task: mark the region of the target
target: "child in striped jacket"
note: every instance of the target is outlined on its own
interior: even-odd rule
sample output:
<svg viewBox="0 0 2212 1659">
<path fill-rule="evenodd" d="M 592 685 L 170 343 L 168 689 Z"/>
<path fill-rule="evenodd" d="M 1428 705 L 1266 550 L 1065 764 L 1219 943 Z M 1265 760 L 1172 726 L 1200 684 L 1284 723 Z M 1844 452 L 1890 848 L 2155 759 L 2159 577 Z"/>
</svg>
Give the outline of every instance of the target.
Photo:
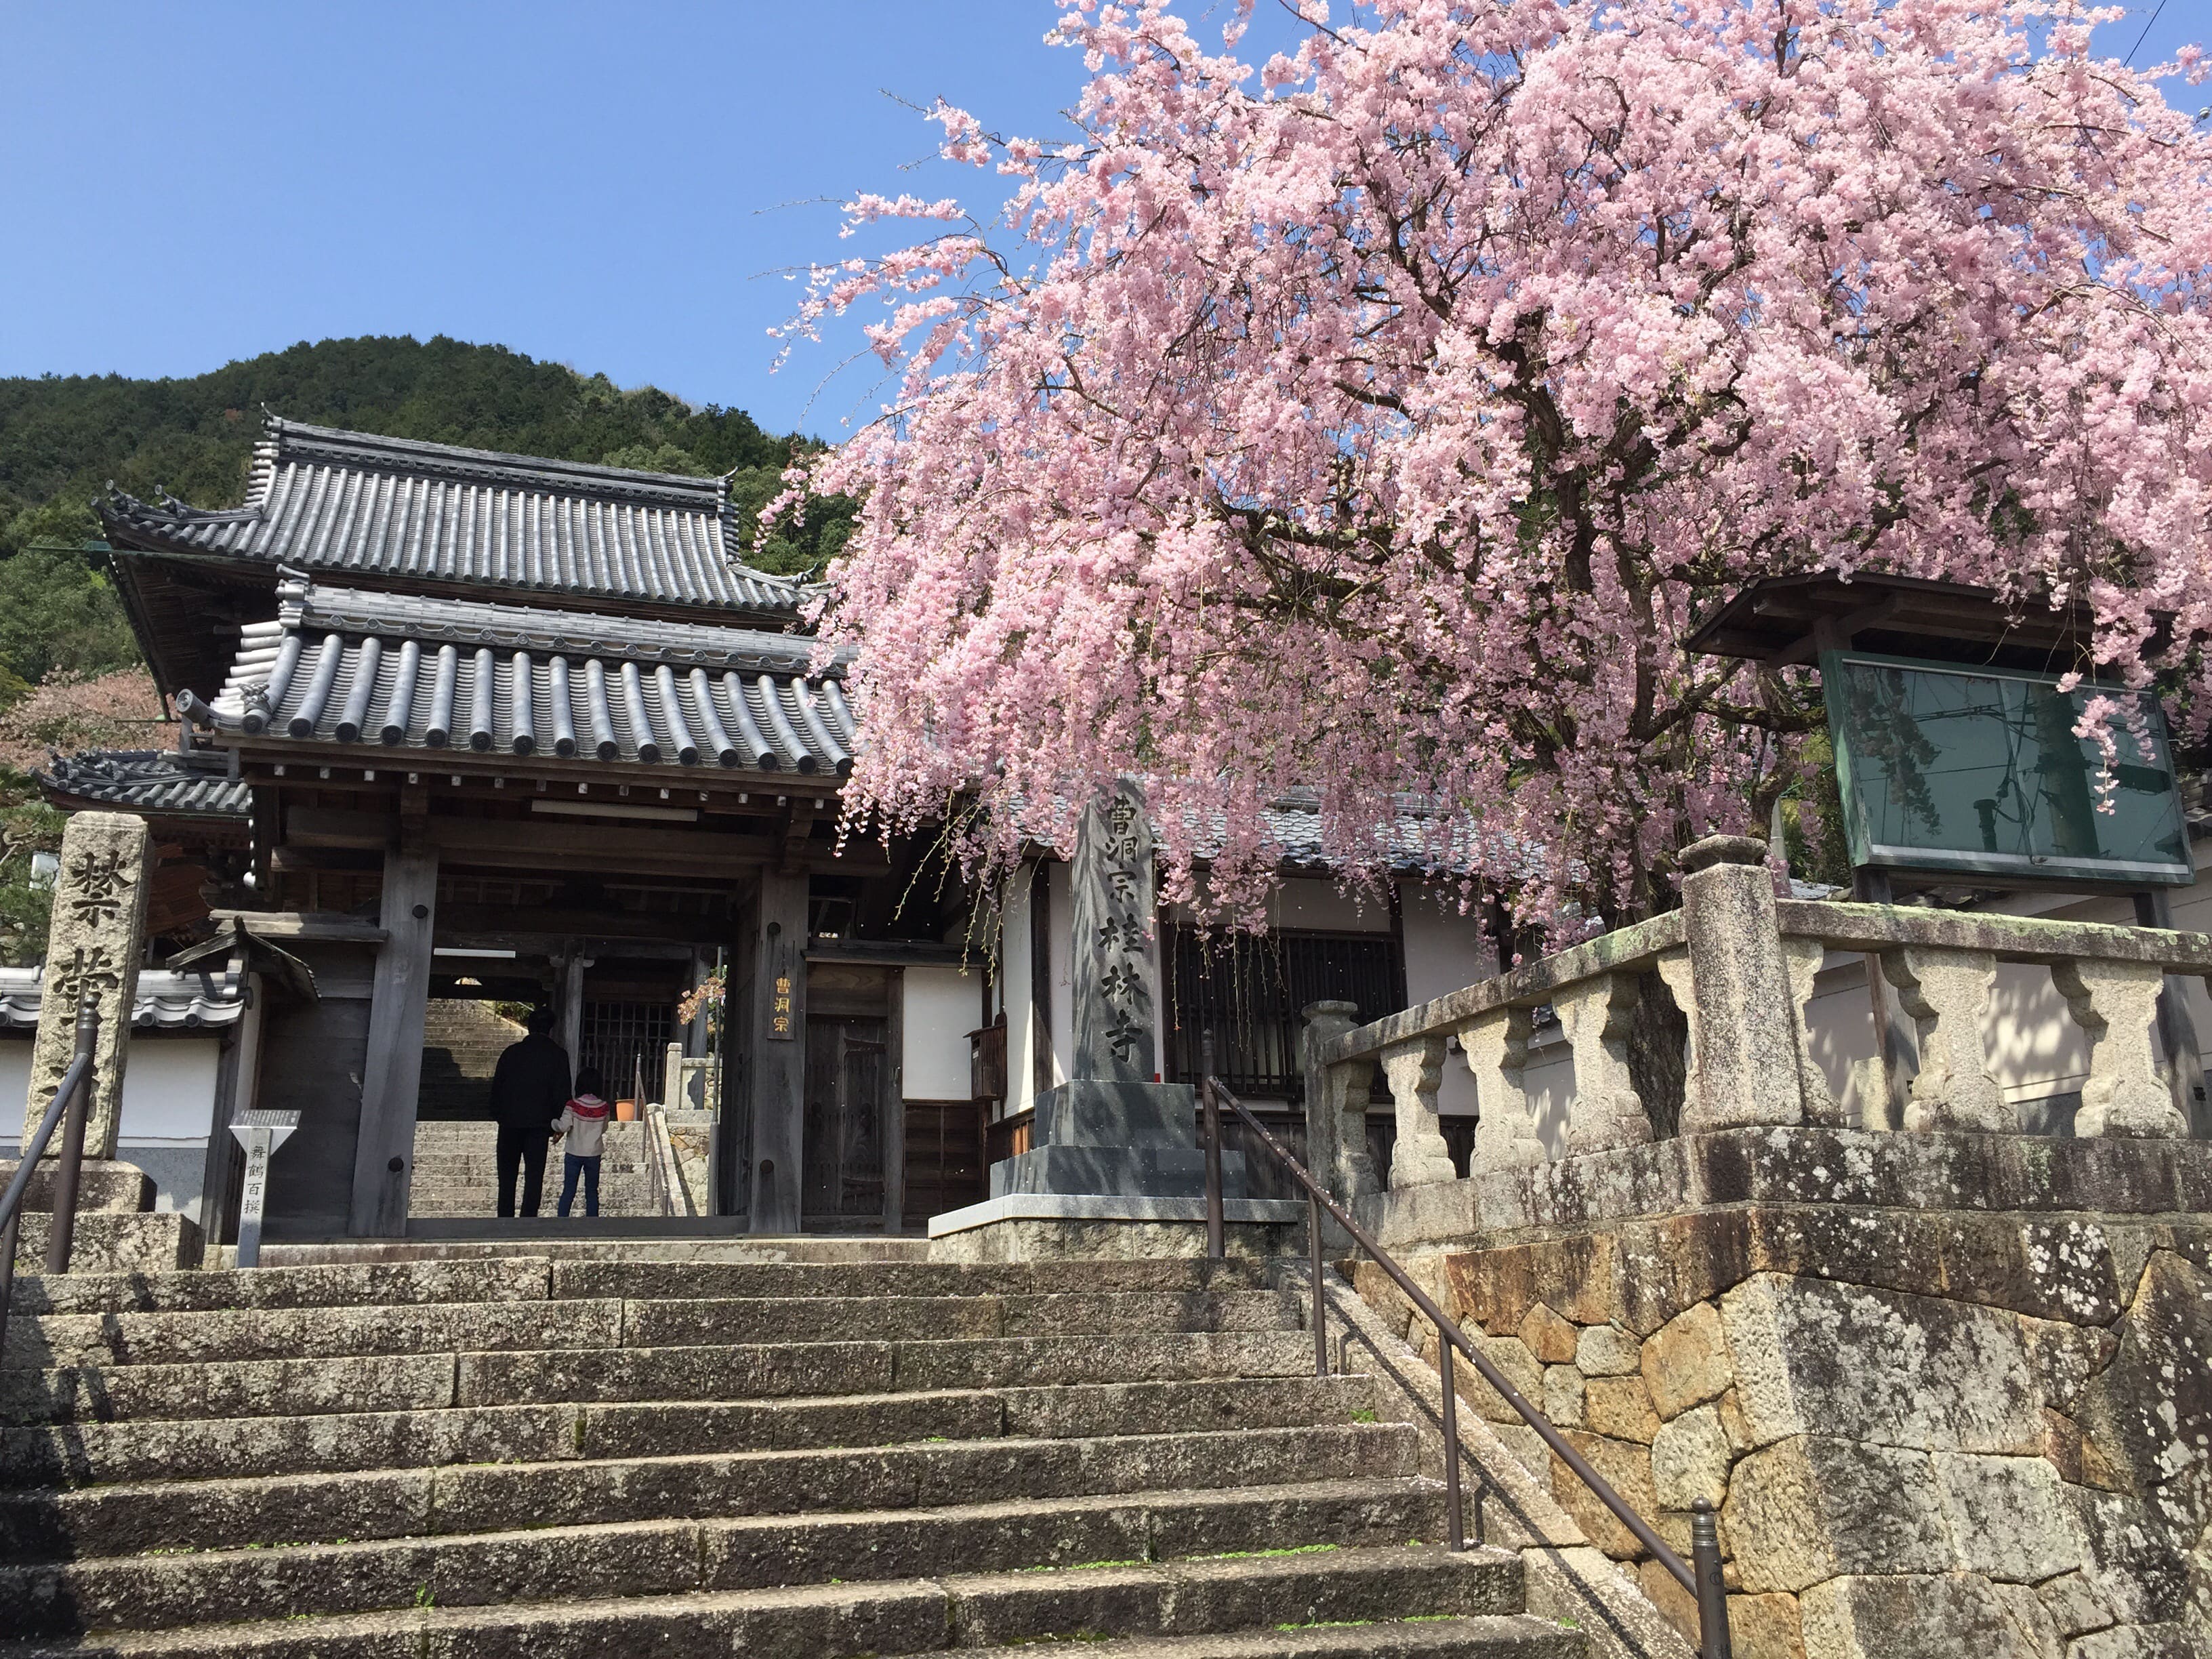
<svg viewBox="0 0 2212 1659">
<path fill-rule="evenodd" d="M 555 1127 L 556 1139 L 566 1136 L 563 1182 L 556 1212 L 562 1218 L 569 1216 L 580 1177 L 585 1191 L 585 1215 L 594 1218 L 599 1215 L 602 1138 L 612 1109 L 599 1095 L 604 1085 L 597 1070 L 586 1066 L 579 1073 L 575 1081 L 576 1095 L 568 1102 Z"/>
</svg>

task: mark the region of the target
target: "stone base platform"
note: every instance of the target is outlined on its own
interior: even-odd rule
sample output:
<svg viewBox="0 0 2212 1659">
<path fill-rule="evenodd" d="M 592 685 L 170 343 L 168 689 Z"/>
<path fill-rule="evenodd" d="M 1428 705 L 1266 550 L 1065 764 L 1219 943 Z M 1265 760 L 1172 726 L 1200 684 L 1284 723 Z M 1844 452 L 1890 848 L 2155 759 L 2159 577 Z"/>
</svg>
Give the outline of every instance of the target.
<svg viewBox="0 0 2212 1659">
<path fill-rule="evenodd" d="M 1204 1200 L 1080 1194 L 1012 1194 L 936 1216 L 929 1224 L 930 1260 L 961 1263 L 1203 1256 L 1207 1248 Z M 1294 1254 L 1302 1248 L 1306 1205 L 1294 1201 L 1238 1199 L 1225 1202 L 1226 1247 L 1231 1256 L 1258 1259 Z"/>
<path fill-rule="evenodd" d="M 100 1273 L 171 1272 L 199 1265 L 203 1243 L 198 1224 L 182 1213 L 153 1212 L 155 1188 L 150 1178 L 137 1166 L 116 1160 L 87 1158 L 80 1170 L 77 1212 L 70 1265 L 71 1272 Z M 18 1273 L 42 1273 L 50 1229 L 55 1160 L 48 1159 L 33 1174 L 20 1219 L 15 1260 Z M 20 1164 L 12 1159 L 0 1164 L 0 1191 L 13 1179 Z"/>
<path fill-rule="evenodd" d="M 189 1217 L 176 1212 L 144 1212 L 79 1210 L 74 1235 L 70 1266 L 71 1273 L 167 1273 L 199 1266 L 202 1251 L 201 1230 Z M 42 1274 L 52 1216 L 46 1212 L 25 1210 L 20 1218 L 15 1267 L 18 1274 Z"/>
<path fill-rule="evenodd" d="M 125 1213 L 152 1211 L 156 1190 L 153 1181 L 138 1166 L 120 1161 L 88 1158 L 81 1167 L 78 1194 L 79 1214 L 93 1211 Z M 51 1211 L 56 1160 L 48 1157 L 33 1174 L 25 1198 L 26 1211 Z M 15 1159 L 0 1160 L 0 1192 L 11 1182 L 21 1165 Z"/>
</svg>

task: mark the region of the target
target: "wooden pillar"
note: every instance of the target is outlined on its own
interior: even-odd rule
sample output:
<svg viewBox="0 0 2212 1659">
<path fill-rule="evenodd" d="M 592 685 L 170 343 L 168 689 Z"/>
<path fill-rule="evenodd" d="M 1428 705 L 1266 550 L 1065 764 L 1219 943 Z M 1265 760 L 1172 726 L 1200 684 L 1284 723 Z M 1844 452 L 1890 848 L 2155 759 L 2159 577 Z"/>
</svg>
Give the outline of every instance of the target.
<svg viewBox="0 0 2212 1659">
<path fill-rule="evenodd" d="M 805 1003 L 808 882 L 805 874 L 763 870 L 754 932 L 748 946 L 755 957 L 748 1024 L 752 1053 L 747 1077 L 750 1147 L 749 1230 L 754 1232 L 797 1233 L 801 1223 L 805 1036 Z"/>
<path fill-rule="evenodd" d="M 376 956 L 349 1227 L 354 1236 L 399 1237 L 405 1231 L 434 922 L 438 857 L 434 851 L 412 848 L 386 853 L 380 923 L 390 935 Z"/>
<path fill-rule="evenodd" d="M 199 1224 L 204 1249 L 231 1242 L 228 1235 L 234 1222 L 233 1176 L 243 1157 L 229 1127 L 241 1114 L 255 1108 L 258 1083 L 262 1027 L 266 998 L 262 975 L 246 971 L 241 976 L 244 1004 L 239 1019 L 226 1030 L 222 1044 L 203 1176 Z"/>
<path fill-rule="evenodd" d="M 906 1142 L 902 1079 L 904 969 L 894 967 L 889 973 L 885 1051 L 882 1073 L 882 1149 L 884 1176 L 883 1228 L 887 1236 L 903 1231 L 906 1178 Z"/>
</svg>

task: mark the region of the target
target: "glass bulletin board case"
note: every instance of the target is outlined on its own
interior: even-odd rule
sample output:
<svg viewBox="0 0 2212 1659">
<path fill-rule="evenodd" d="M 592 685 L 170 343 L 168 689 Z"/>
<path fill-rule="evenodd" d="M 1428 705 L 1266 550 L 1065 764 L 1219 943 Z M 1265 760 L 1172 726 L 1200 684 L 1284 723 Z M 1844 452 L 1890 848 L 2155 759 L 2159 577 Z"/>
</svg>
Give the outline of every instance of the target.
<svg viewBox="0 0 2212 1659">
<path fill-rule="evenodd" d="M 2086 682 L 2072 692 L 2059 691 L 2057 676 L 1846 652 L 1821 653 L 1822 680 L 1853 864 L 1896 871 L 2132 888 L 2190 884 L 2195 878 L 2166 721 L 2154 696 Z M 2099 694 L 2141 703 L 2144 742 L 2118 725 L 2111 810 L 2099 810 L 2100 755 L 2095 742 L 2073 735 L 2087 700 Z"/>
</svg>

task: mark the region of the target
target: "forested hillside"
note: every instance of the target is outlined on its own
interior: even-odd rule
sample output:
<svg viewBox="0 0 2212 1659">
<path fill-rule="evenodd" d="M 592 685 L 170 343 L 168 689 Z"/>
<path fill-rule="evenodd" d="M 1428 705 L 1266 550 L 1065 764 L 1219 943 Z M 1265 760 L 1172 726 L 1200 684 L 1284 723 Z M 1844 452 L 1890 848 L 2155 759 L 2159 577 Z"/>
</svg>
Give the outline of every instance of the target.
<svg viewBox="0 0 2212 1659">
<path fill-rule="evenodd" d="M 141 496 L 161 488 L 197 506 L 229 506 L 241 501 L 264 407 L 286 418 L 419 440 L 701 476 L 729 473 L 750 540 L 753 513 L 774 495 L 797 438 L 768 434 L 742 410 L 692 406 L 653 387 L 624 392 L 607 380 L 495 346 L 399 337 L 306 342 L 186 380 L 133 380 L 119 376 L 0 378 L 0 958 L 36 957 L 44 934 L 44 896 L 28 885 L 28 854 L 58 842 L 59 817 L 39 804 L 26 773 L 49 749 L 163 743 L 159 706 L 100 558 L 78 550 L 99 529 L 88 503 L 109 480 Z M 755 562 L 792 574 L 816 568 L 842 545 L 851 520 L 847 504 L 824 501 L 768 540 Z"/>
<path fill-rule="evenodd" d="M 741 410 L 691 406 L 653 387 L 623 392 L 607 380 L 494 346 L 398 337 L 304 343 L 187 380 L 136 380 L 118 376 L 0 379 L 0 558 L 42 538 L 75 542 L 94 530 L 87 502 L 110 478 L 137 495 L 161 486 L 195 505 L 234 504 L 244 491 L 248 459 L 264 406 L 289 419 L 434 441 L 705 476 L 736 471 L 732 494 L 743 507 L 756 507 L 771 496 L 795 439 L 766 434 Z M 762 562 L 770 568 L 795 573 L 829 556 L 842 540 L 846 514 L 829 511 L 767 545 Z"/>
</svg>

